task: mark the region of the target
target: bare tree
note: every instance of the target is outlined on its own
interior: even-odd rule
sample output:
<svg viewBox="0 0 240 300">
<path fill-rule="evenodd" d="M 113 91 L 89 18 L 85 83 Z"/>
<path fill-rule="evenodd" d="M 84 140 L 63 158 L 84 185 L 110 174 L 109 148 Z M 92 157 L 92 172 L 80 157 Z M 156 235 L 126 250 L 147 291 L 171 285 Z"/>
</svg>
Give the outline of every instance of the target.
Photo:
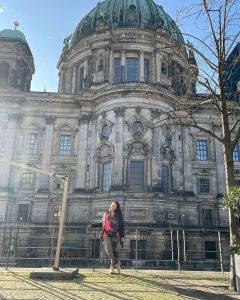
<svg viewBox="0 0 240 300">
<path fill-rule="evenodd" d="M 240 71 L 240 33 L 239 29 L 240 19 L 240 4 L 239 0 L 197 0 L 198 3 L 190 6 L 186 12 L 185 8 L 185 16 L 196 22 L 196 26 L 199 26 L 199 36 L 188 33 L 183 33 L 185 40 L 189 39 L 193 43 L 176 44 L 174 50 L 178 52 L 182 59 L 186 59 L 186 52 L 188 52 L 189 70 L 181 77 L 185 76 L 181 100 L 176 100 L 173 106 L 173 110 L 168 112 L 160 112 L 157 118 L 153 119 L 150 125 L 152 128 L 160 126 L 167 123 L 177 125 L 194 127 L 212 137 L 221 143 L 224 149 L 224 159 L 227 190 L 235 184 L 234 169 L 233 152 L 240 138 L 240 98 L 236 91 L 235 73 Z M 230 244 L 232 246 L 240 243 L 240 234 L 238 226 L 239 221 L 233 208 L 229 208 Z M 236 289 L 236 279 L 234 259 L 234 255 L 231 255 L 230 287 Z M 211 126 L 202 123 L 199 117 L 202 113 L 206 113 L 211 120 Z M 195 82 L 202 94 L 192 94 L 191 84 Z M 171 75 L 179 79 L 179 75 Z M 221 128 L 218 131 L 213 128 Z"/>
</svg>

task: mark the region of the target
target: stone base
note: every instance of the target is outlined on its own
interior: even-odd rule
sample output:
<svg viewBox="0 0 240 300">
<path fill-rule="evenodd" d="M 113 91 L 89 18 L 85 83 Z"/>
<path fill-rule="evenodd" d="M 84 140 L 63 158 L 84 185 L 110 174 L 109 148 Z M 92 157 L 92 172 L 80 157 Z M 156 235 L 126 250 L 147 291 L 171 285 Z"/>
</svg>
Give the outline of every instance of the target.
<svg viewBox="0 0 240 300">
<path fill-rule="evenodd" d="M 42 269 L 35 271 L 31 272 L 30 274 L 30 278 L 33 279 L 40 279 L 57 280 L 71 280 L 78 275 L 78 273 L 79 269 L 72 270 L 64 269 L 54 270 L 51 268 L 42 268 Z"/>
</svg>

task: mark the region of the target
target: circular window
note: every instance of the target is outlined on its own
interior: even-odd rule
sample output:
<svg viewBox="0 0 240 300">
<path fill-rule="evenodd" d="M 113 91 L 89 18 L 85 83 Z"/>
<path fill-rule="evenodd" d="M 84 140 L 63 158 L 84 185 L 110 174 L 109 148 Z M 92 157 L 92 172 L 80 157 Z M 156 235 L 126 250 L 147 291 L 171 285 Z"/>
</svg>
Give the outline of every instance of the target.
<svg viewBox="0 0 240 300">
<path fill-rule="evenodd" d="M 139 121 L 135 121 L 132 125 L 132 130 L 135 136 L 136 135 L 140 135 L 142 133 L 143 129 L 142 123 Z"/>
<path fill-rule="evenodd" d="M 104 125 L 102 129 L 102 138 L 104 139 L 108 139 L 109 137 L 109 130 L 108 125 Z"/>
<path fill-rule="evenodd" d="M 132 12 L 136 12 L 136 6 L 134 5 L 130 5 L 129 7 L 129 11 Z"/>
</svg>

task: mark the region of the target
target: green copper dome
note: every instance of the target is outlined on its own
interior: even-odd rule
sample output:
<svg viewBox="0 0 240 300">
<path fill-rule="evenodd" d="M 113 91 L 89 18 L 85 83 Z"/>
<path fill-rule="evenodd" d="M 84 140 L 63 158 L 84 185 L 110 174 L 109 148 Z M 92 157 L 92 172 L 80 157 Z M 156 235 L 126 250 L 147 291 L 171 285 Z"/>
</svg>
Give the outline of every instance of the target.
<svg viewBox="0 0 240 300">
<path fill-rule="evenodd" d="M 96 7 L 85 16 L 79 24 L 76 29 L 71 42 L 72 46 L 76 45 L 80 40 L 94 33 L 99 25 L 106 25 L 113 29 L 124 28 L 131 28 L 152 30 L 153 29 L 162 28 L 168 31 L 173 39 L 182 43 L 184 41 L 179 29 L 167 13 L 163 10 L 162 6 L 157 5 L 153 0 L 107 0 L 98 3 Z"/>
<path fill-rule="evenodd" d="M 16 29 L 12 30 L 10 29 L 6 29 L 1 31 L 0 32 L 0 40 L 19 40 L 27 44 L 27 41 L 24 34 L 20 31 Z"/>
</svg>

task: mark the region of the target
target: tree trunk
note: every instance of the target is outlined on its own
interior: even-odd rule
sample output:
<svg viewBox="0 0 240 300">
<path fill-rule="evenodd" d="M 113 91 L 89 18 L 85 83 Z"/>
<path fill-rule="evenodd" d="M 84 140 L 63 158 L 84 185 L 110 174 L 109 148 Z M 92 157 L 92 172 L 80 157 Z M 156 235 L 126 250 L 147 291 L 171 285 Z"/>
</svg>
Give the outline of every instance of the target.
<svg viewBox="0 0 240 300">
<path fill-rule="evenodd" d="M 225 137 L 225 141 L 223 145 L 224 147 L 224 160 L 226 176 L 226 189 L 228 190 L 231 186 L 235 185 L 234 167 L 233 156 L 233 149 L 231 143 L 231 136 L 229 128 L 230 128 L 229 123 L 229 121 L 227 117 L 226 118 L 227 114 L 228 113 L 224 114 L 222 119 L 223 123 L 223 133 Z M 240 234 L 238 230 L 238 218 L 234 215 L 235 211 L 233 209 L 229 209 L 229 218 L 230 240 L 230 246 L 231 246 L 240 242 Z M 230 255 L 230 289 L 232 290 L 236 290 L 236 273 L 234 255 Z"/>
</svg>

